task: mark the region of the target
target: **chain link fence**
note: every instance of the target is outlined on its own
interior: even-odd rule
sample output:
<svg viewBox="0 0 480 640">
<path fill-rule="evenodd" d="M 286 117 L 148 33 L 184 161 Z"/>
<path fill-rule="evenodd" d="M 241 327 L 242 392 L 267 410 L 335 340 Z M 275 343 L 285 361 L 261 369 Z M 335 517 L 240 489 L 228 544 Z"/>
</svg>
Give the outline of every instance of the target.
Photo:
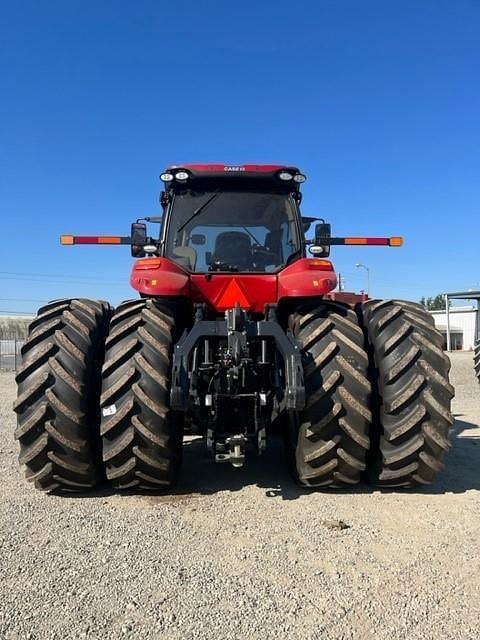
<svg viewBox="0 0 480 640">
<path fill-rule="evenodd" d="M 28 335 L 28 326 L 32 319 L 32 317 L 27 318 L 23 317 L 14 318 L 10 317 L 0 317 L 0 371 L 16 371 L 19 367 L 21 363 L 21 349 Z"/>
<path fill-rule="evenodd" d="M 16 371 L 21 361 L 21 349 L 25 341 L 26 340 L 15 335 L 13 336 L 1 333 L 0 331 L 0 370 L 5 371 Z"/>
</svg>

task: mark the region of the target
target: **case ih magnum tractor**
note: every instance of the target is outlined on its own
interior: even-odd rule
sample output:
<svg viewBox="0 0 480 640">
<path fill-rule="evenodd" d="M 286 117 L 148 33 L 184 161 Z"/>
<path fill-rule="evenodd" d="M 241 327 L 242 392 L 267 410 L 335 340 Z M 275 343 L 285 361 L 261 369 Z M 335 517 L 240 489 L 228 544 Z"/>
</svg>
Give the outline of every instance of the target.
<svg viewBox="0 0 480 640">
<path fill-rule="evenodd" d="M 448 380 L 449 362 L 442 350 L 442 336 L 435 330 L 431 316 L 417 303 L 394 300 L 366 300 L 358 295 L 333 293 L 338 280 L 328 256 L 332 245 L 400 246 L 401 238 L 332 238 L 329 223 L 300 214 L 302 175 L 296 167 L 267 165 L 185 165 L 169 167 L 161 177 L 165 185 L 161 198 L 164 216 L 136 221 L 129 237 L 62 236 L 62 244 L 129 244 L 135 257 L 130 283 L 141 295 L 112 309 L 106 302 L 83 299 L 54 300 L 40 309 L 22 351 L 23 363 L 17 374 L 18 396 L 14 407 L 19 417 L 16 435 L 20 442 L 20 463 L 26 465 L 26 476 L 41 490 L 86 491 L 105 476 L 116 487 L 158 490 L 171 488 L 179 473 L 184 429 L 203 435 L 213 459 L 240 467 L 247 456 L 264 452 L 274 423 L 284 432 L 288 460 L 296 481 L 308 487 L 338 487 L 356 485 L 363 476 L 386 487 L 408 487 L 432 482 L 449 447 L 450 407 L 453 390 Z M 160 232 L 147 237 L 147 223 L 160 223 Z M 314 240 L 305 239 L 310 226 L 314 225 Z"/>
</svg>

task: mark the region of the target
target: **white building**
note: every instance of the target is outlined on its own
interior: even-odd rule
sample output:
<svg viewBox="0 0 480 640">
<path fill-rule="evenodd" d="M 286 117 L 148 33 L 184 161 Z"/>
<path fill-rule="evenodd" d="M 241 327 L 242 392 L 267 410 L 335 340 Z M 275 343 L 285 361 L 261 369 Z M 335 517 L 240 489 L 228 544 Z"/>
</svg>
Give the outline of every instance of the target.
<svg viewBox="0 0 480 640">
<path fill-rule="evenodd" d="M 451 350 L 473 350 L 478 328 L 478 312 L 476 306 L 472 305 L 466 306 L 451 306 L 449 310 L 450 322 L 450 330 Z M 431 311 L 436 327 L 444 336 L 444 349 L 447 349 L 447 319 L 445 310 L 439 311 Z"/>
</svg>

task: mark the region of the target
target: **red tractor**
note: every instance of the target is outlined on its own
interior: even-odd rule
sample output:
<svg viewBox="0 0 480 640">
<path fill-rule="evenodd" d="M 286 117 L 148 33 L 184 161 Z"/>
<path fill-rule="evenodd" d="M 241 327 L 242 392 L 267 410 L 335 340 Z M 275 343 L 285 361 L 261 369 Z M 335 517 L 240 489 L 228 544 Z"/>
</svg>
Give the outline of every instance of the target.
<svg viewBox="0 0 480 640">
<path fill-rule="evenodd" d="M 432 318 L 420 304 L 395 300 L 366 300 L 364 295 L 333 293 L 338 281 L 329 257 L 331 245 L 400 246 L 401 238 L 332 238 L 329 224 L 320 219 L 300 215 L 300 185 L 307 179 L 296 167 L 273 165 L 172 165 L 161 175 L 163 216 L 136 221 L 129 237 L 62 236 L 62 244 L 129 244 L 136 258 L 130 281 L 140 296 L 113 309 L 105 302 L 82 299 L 55 300 L 40 309 L 22 351 L 23 361 L 17 374 L 18 394 L 15 406 L 21 463 L 26 465 L 26 476 L 41 490 L 85 491 L 105 476 L 116 488 L 169 489 L 179 474 L 184 430 L 203 435 L 214 460 L 242 467 L 247 453 L 263 454 L 273 424 L 282 429 L 293 475 L 300 484 L 311 487 L 356 485 L 363 476 L 386 487 L 407 487 L 431 482 L 442 466 L 442 458 L 450 446 L 448 436 L 452 421 L 450 402 L 454 392 L 448 380 L 449 362 L 442 350 L 442 336 L 435 330 Z M 160 223 L 160 233 L 147 236 L 147 223 Z M 306 232 L 314 223 L 314 239 L 306 240 Z"/>
</svg>

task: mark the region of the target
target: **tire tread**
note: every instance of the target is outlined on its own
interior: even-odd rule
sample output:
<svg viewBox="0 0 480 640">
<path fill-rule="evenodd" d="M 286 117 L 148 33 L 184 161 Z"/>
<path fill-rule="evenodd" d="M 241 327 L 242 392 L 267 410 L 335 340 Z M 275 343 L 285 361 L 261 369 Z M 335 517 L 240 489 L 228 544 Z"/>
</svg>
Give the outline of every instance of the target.
<svg viewBox="0 0 480 640">
<path fill-rule="evenodd" d="M 450 410 L 450 403 L 455 391 L 449 381 L 450 361 L 442 349 L 442 336 L 435 328 L 432 316 L 419 304 L 398 300 L 370 300 L 362 304 L 360 313 L 371 348 L 371 358 L 373 377 L 376 381 L 375 435 L 373 439 L 375 446 L 371 458 L 371 479 L 380 486 L 413 487 L 419 484 L 429 484 L 443 467 L 442 458 L 450 446 L 448 436 L 453 420 Z"/>
<path fill-rule="evenodd" d="M 366 453 L 369 447 L 370 403 L 371 386 L 367 376 L 368 370 L 368 357 L 364 348 L 364 335 L 359 325 L 357 316 L 348 306 L 335 302 L 324 301 L 303 305 L 290 317 L 289 327 L 302 348 L 307 399 L 305 409 L 300 413 L 299 424 L 289 442 L 291 457 L 295 463 L 295 475 L 300 484 L 313 487 L 338 487 L 358 483 L 365 468 Z"/>
<path fill-rule="evenodd" d="M 22 349 L 22 362 L 16 374 L 17 398 L 13 406 L 17 416 L 16 438 L 20 444 L 19 463 L 26 465 L 26 478 L 34 483 L 37 488 L 44 491 L 60 490 L 69 491 L 93 487 L 102 475 L 98 457 L 98 403 L 99 389 L 97 373 L 103 359 L 103 345 L 110 309 L 106 302 L 83 299 L 63 299 L 50 302 L 41 308 L 29 327 L 29 335 Z"/>
<path fill-rule="evenodd" d="M 171 354 L 173 343 L 172 334 L 174 320 L 156 300 L 152 299 L 124 301 L 117 309 L 111 320 L 110 333 L 106 341 L 106 354 L 103 374 L 101 408 L 115 407 L 115 414 L 102 416 L 101 432 L 103 441 L 103 457 L 107 477 L 116 488 L 156 490 L 169 487 L 173 484 L 178 474 L 181 457 L 182 432 L 178 418 L 169 409 Z"/>
</svg>

